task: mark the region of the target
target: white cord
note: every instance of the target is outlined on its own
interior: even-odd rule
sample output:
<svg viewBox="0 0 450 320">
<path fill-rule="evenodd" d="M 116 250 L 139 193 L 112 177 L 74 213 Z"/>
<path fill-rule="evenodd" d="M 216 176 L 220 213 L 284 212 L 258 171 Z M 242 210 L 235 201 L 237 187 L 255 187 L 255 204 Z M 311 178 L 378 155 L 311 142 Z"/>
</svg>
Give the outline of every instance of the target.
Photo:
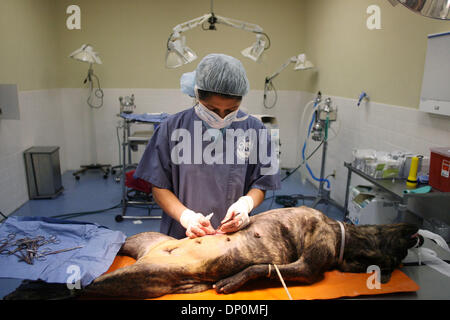
<svg viewBox="0 0 450 320">
<path fill-rule="evenodd" d="M 276 264 L 273 264 L 277 273 L 282 284 L 290 300 L 293 300 L 282 277 L 280 272 Z"/>
<path fill-rule="evenodd" d="M 93 72 L 91 73 L 90 74 L 91 78 L 89 81 L 89 95 L 87 99 L 87 104 L 92 108 L 98 109 L 102 107 L 103 105 L 103 100 L 104 94 L 102 88 L 101 90 L 100 82 L 99 78 Z M 99 99 L 100 101 L 98 105 L 93 104 L 91 101 L 94 93 L 95 97 Z M 92 77 L 96 78 L 98 87 L 94 92 L 94 86 L 93 82 Z"/>
<path fill-rule="evenodd" d="M 276 105 L 278 98 L 277 92 L 276 89 L 273 84 L 271 80 L 270 82 L 265 84 L 264 89 L 264 91 L 263 104 L 266 109 L 271 109 Z M 275 96 L 273 104 L 271 106 L 267 106 L 267 99 L 268 93 L 271 91 L 273 91 Z M 270 88 L 271 86 L 272 90 Z"/>
</svg>

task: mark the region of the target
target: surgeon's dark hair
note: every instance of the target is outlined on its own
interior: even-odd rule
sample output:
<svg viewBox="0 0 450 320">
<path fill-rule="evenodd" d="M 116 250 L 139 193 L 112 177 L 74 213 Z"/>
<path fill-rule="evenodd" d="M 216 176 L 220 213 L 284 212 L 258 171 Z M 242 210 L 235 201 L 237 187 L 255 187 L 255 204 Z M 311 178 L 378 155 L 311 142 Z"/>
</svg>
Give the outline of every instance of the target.
<svg viewBox="0 0 450 320">
<path fill-rule="evenodd" d="M 225 94 L 208 91 L 198 89 L 198 96 L 200 100 L 206 100 L 211 97 L 214 96 L 219 96 L 224 98 L 233 99 L 240 101 L 242 100 L 242 96 L 240 96 Z"/>
</svg>

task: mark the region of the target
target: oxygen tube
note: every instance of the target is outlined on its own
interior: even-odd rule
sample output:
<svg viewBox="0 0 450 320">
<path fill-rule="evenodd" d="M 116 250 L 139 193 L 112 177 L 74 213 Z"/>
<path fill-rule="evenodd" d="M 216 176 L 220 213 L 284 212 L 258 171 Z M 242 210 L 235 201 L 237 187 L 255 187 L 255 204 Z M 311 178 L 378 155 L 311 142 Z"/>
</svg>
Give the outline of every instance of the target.
<svg viewBox="0 0 450 320">
<path fill-rule="evenodd" d="M 306 149 L 307 145 L 307 142 L 310 136 L 312 126 L 314 123 L 316 119 L 316 113 L 314 110 L 312 118 L 308 127 L 307 137 L 306 137 L 302 150 L 302 156 L 303 162 L 304 162 L 309 173 L 314 180 L 320 182 L 326 182 L 327 184 L 327 188 L 330 189 L 330 181 L 327 179 L 321 179 L 316 177 L 308 164 L 305 154 Z M 313 110 L 316 109 L 320 101 L 320 97 L 321 95 L 319 91 L 318 97 L 315 101 L 314 103 Z M 324 140 L 328 139 L 327 135 L 329 122 L 327 117 L 325 129 L 325 135 Z"/>
</svg>

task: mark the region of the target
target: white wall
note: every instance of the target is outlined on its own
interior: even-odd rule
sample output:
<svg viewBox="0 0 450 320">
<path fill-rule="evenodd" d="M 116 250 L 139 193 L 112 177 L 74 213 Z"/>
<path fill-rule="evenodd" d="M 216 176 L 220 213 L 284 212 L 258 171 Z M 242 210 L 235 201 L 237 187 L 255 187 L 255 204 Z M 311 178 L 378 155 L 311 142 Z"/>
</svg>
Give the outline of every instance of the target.
<svg viewBox="0 0 450 320">
<path fill-rule="evenodd" d="M 0 120 L 0 209 L 5 215 L 10 213 L 28 200 L 28 195 L 24 163 L 23 152 L 30 147 L 38 145 L 49 146 L 51 145 L 60 146 L 60 156 L 63 170 L 65 170 L 66 157 L 63 130 L 63 114 L 61 106 L 61 93 L 59 89 L 45 90 L 27 91 L 19 92 L 19 100 L 20 120 Z"/>
<path fill-rule="evenodd" d="M 120 122 L 119 113 L 119 97 L 134 94 L 137 107 L 135 113 L 156 112 L 164 112 L 172 114 L 192 106 L 193 100 L 178 89 L 105 89 L 104 106 L 99 109 L 91 109 L 86 103 L 87 89 L 65 88 L 61 89 L 26 91 L 19 92 L 20 120 L 0 120 L 0 211 L 8 215 L 28 200 L 27 186 L 23 156 L 25 150 L 33 146 L 59 146 L 61 171 L 76 170 L 83 164 L 102 163 L 115 165 L 119 164 L 119 145 L 117 141 L 116 128 Z M 242 102 L 243 109 L 254 114 L 269 114 L 276 115 L 280 124 L 281 152 L 282 156 L 281 161 L 283 167 L 294 167 L 299 161 L 298 147 L 299 143 L 297 134 L 291 134 L 297 127 L 306 98 L 311 94 L 294 91 L 278 91 L 278 105 L 269 111 L 262 106 L 263 90 L 252 90 Z M 140 146 L 138 152 L 132 152 L 133 161 L 138 162 L 145 147 Z M 91 125 L 93 119 L 94 133 Z"/>
<path fill-rule="evenodd" d="M 103 163 L 117 165 L 119 161 L 119 145 L 117 141 L 116 128 L 121 123 L 121 118 L 117 117 L 119 110 L 119 97 L 134 94 L 136 107 L 135 113 L 165 112 L 171 114 L 187 109 L 193 105 L 193 99 L 184 94 L 178 89 L 104 89 L 104 103 L 102 109 L 90 109 L 85 100 L 87 93 L 85 89 L 61 89 L 62 104 L 64 116 L 65 149 L 71 155 L 67 157 L 66 168 L 73 170 L 82 164 L 91 163 L 96 157 L 98 163 Z M 275 108 L 268 110 L 263 107 L 263 90 L 252 90 L 244 99 L 241 105 L 244 111 L 254 114 L 269 114 L 277 116 L 280 126 L 280 131 L 282 162 L 282 167 L 293 167 L 298 163 L 300 158 L 297 148 L 292 148 L 292 145 L 299 145 L 298 135 L 292 133 L 298 125 L 305 102 L 305 97 L 309 98 L 310 94 L 294 91 L 278 91 L 278 102 Z M 92 155 L 90 149 L 90 119 L 93 115 L 95 130 L 96 155 Z M 138 162 L 143 151 L 143 145 L 137 153 L 132 153 L 133 161 Z M 145 125 L 133 125 L 132 130 L 145 130 Z M 122 138 L 122 131 L 119 131 L 120 139 Z"/>
<path fill-rule="evenodd" d="M 137 109 L 135 113 L 154 112 L 175 113 L 191 106 L 193 100 L 176 89 L 105 89 L 104 107 L 92 110 L 86 105 L 87 89 L 66 89 L 23 91 L 19 93 L 21 120 L 0 120 L 0 211 L 8 215 L 28 200 L 23 155 L 23 151 L 32 146 L 44 146 L 55 145 L 60 147 L 61 171 L 74 170 L 83 164 L 88 164 L 94 161 L 116 165 L 119 163 L 119 147 L 116 134 L 116 127 L 120 120 L 117 116 L 119 109 L 118 97 L 135 93 Z M 339 134 L 333 139 L 334 132 L 330 131 L 329 149 L 326 165 L 328 175 L 336 168 L 336 179 L 331 179 L 332 188 L 331 197 L 341 204 L 344 202 L 347 171 L 343 165 L 344 161 L 351 161 L 352 149 L 357 148 L 370 148 L 387 151 L 396 150 L 405 150 L 429 155 L 429 147 L 450 145 L 450 118 L 435 116 L 414 109 L 370 102 L 356 106 L 356 100 L 332 96 L 333 103 L 338 106 L 338 122 L 332 124 L 333 129 Z M 312 94 L 299 91 L 278 91 L 278 104 L 272 109 L 265 109 L 262 103 L 263 91 L 253 89 L 243 101 L 242 107 L 252 114 L 271 114 L 277 117 L 280 129 L 282 167 L 292 168 L 300 164 L 300 152 L 303 141 L 299 131 L 300 119 L 305 105 L 313 98 Z M 309 162 L 315 174 L 319 177 L 321 154 L 320 150 Z M 138 162 L 144 148 L 140 147 L 138 152 L 133 153 L 133 162 Z M 90 142 L 95 137 L 96 153 L 92 155 Z M 352 184 L 367 183 L 353 175 Z M 94 120 L 95 136 L 91 134 L 90 119 Z M 310 141 L 309 150 L 313 150 L 317 143 Z M 307 175 L 308 180 L 318 184 Z"/>
</svg>

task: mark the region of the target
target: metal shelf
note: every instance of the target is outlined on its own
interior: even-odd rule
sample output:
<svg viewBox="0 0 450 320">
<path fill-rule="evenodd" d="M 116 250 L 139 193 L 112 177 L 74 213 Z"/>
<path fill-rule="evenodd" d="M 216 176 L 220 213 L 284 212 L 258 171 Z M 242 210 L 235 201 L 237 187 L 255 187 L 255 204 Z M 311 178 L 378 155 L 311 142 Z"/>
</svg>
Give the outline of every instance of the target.
<svg viewBox="0 0 450 320">
<path fill-rule="evenodd" d="M 409 193 L 404 193 L 404 190 L 406 190 L 406 180 L 397 178 L 389 179 L 376 179 L 370 176 L 358 169 L 352 166 L 352 164 L 344 161 L 344 165 L 348 170 L 345 204 L 344 206 L 345 218 L 347 221 L 348 213 L 349 190 L 351 178 L 351 174 L 354 173 L 387 192 L 391 195 L 395 197 L 399 202 L 399 216 L 406 210 L 409 198 L 433 199 L 440 198 L 450 198 L 450 192 L 442 192 L 433 188 L 430 192 L 421 194 Z"/>
<path fill-rule="evenodd" d="M 151 211 L 153 208 L 158 206 L 150 194 L 149 199 L 141 200 L 138 201 L 130 199 L 128 194 L 130 190 L 126 185 L 126 173 L 128 168 L 135 168 L 136 165 L 132 163 L 131 156 L 131 151 L 133 150 L 133 146 L 140 144 L 146 145 L 151 138 L 154 130 L 137 131 L 131 134 L 131 126 L 134 124 L 140 124 L 153 125 L 160 122 L 142 121 L 131 119 L 127 119 L 121 115 L 117 115 L 123 119 L 122 131 L 123 129 L 123 134 L 121 146 L 122 146 L 122 158 L 120 167 L 122 167 L 120 175 L 121 175 L 120 181 L 122 186 L 122 214 L 115 217 L 116 222 L 120 222 L 126 219 L 161 219 L 161 216 L 152 216 Z M 127 207 L 138 205 L 146 206 L 148 210 L 148 216 L 126 216 Z M 127 162 L 127 154 L 128 156 L 128 165 Z"/>
</svg>

